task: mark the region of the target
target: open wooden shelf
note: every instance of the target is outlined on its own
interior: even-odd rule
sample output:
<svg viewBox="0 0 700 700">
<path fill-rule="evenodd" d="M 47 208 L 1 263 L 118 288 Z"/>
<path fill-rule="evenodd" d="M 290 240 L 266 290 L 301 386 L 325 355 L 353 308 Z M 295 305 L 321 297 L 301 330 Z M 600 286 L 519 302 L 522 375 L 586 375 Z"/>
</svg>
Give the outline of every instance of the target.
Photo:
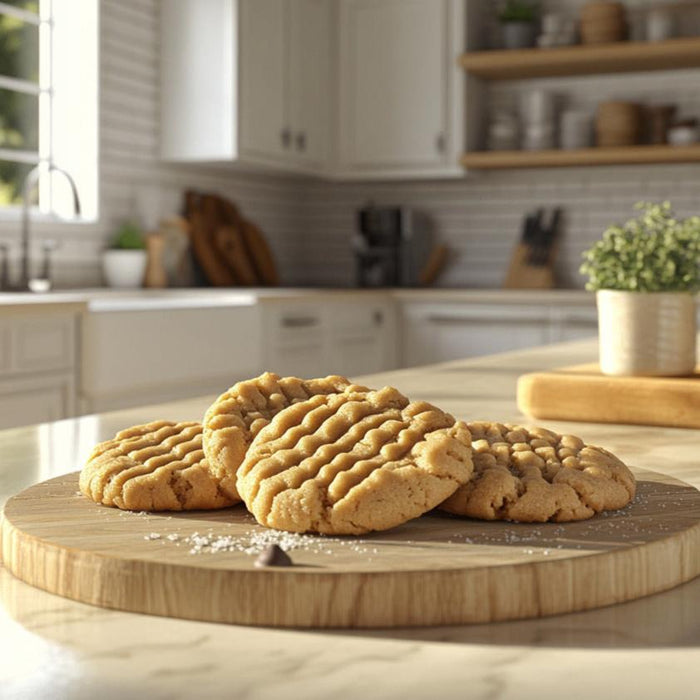
<svg viewBox="0 0 700 700">
<path fill-rule="evenodd" d="M 460 160 L 464 168 L 482 169 L 495 169 L 618 165 L 689 163 L 700 162 L 700 143 L 687 146 L 645 145 L 611 148 L 591 148 L 571 150 L 514 151 L 476 151 L 465 153 Z"/>
<path fill-rule="evenodd" d="M 670 39 L 658 42 L 622 42 L 600 45 L 581 45 L 548 49 L 498 50 L 463 53 L 460 58 L 461 65 L 471 74 L 485 79 L 502 80 L 642 71 L 663 70 L 700 67 L 700 37 Z"/>
</svg>

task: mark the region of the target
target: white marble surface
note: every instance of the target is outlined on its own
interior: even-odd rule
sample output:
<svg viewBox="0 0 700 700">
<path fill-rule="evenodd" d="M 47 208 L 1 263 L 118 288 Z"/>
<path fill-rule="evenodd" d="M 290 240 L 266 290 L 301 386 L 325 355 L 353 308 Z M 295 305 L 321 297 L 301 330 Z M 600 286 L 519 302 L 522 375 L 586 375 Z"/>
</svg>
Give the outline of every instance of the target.
<svg viewBox="0 0 700 700">
<path fill-rule="evenodd" d="M 199 305 L 210 306 L 246 304 L 268 301 L 311 300 L 321 297 L 340 298 L 382 295 L 399 300 L 411 301 L 533 305 L 552 304 L 593 306 L 595 302 L 592 294 L 578 290 L 512 290 L 490 289 L 440 289 L 436 288 L 416 289 L 264 288 L 235 288 L 145 289 L 125 290 L 101 288 L 93 289 L 58 290 L 43 294 L 0 292 L 0 310 L 15 307 L 24 308 L 41 305 L 72 304 L 83 304 L 98 310 L 132 310 L 142 308 L 180 308 Z"/>
<path fill-rule="evenodd" d="M 21 583 L 0 567 L 0 698 L 240 698 L 412 698 L 441 697 L 528 700 L 565 697 L 569 700 L 613 697 L 617 700 L 672 700 L 696 697 L 700 648 L 700 578 L 663 594 L 608 608 L 537 620 L 459 627 L 396 630 L 307 632 L 249 628 L 158 618 L 95 608 L 50 595 Z M 524 421 L 515 404 L 515 382 L 520 373 L 594 359 L 595 343 L 584 342 L 378 375 L 367 380 L 373 384 L 392 383 L 413 397 L 431 400 L 461 417 Z M 95 441 L 112 435 L 118 428 L 159 417 L 177 419 L 198 418 L 212 398 L 203 398 L 0 432 L 0 501 L 34 482 L 78 468 Z M 699 436 L 698 431 L 627 426 L 548 422 L 550 427 L 575 433 L 611 449 L 633 465 L 664 472 L 700 487 Z"/>
</svg>

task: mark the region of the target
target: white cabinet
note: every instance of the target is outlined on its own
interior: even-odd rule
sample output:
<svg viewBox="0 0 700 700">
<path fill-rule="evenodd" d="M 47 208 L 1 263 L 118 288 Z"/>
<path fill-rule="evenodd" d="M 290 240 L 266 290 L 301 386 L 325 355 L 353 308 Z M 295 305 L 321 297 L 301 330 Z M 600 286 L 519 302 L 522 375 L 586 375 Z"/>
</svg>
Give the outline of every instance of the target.
<svg viewBox="0 0 700 700">
<path fill-rule="evenodd" d="M 339 152 L 338 175 L 353 177 L 429 176 L 460 173 L 457 163 L 464 141 L 463 105 L 465 78 L 455 59 L 464 48 L 465 26 L 465 6 L 463 0 L 340 0 L 339 115 Z"/>
<path fill-rule="evenodd" d="M 54 373 L 41 377 L 31 376 L 27 377 L 23 376 L 9 379 L 0 379 L 0 429 L 59 420 L 75 414 L 75 378 L 72 372 L 66 373 Z"/>
<path fill-rule="evenodd" d="M 85 316 L 82 327 L 81 406 L 83 412 L 104 411 L 222 392 L 236 381 L 258 374 L 261 368 L 259 351 L 260 343 L 257 309 L 252 305 L 191 308 L 169 308 L 141 310 L 101 310 L 93 307 Z"/>
<path fill-rule="evenodd" d="M 327 166 L 330 108 L 332 3 L 327 0 L 169 0 L 161 5 L 161 155 L 165 160 L 186 161 L 226 161 L 248 166 L 307 172 L 320 172 Z"/>
<path fill-rule="evenodd" d="M 0 429 L 65 418 L 75 414 L 75 385 L 77 313 L 66 311 L 46 312 L 30 310 L 25 313 L 13 313 L 0 319 Z"/>
<path fill-rule="evenodd" d="M 466 47 L 467 3 L 463 0 L 205 0 L 168 0 L 161 4 L 161 155 L 165 160 L 219 162 L 342 178 L 463 177 L 458 161 L 467 131 L 465 101 L 467 78 L 455 59 Z"/>
<path fill-rule="evenodd" d="M 289 15 L 290 28 L 289 85 L 289 112 L 290 144 L 297 161 L 305 163 L 317 172 L 321 172 L 327 167 L 330 150 L 333 72 L 333 2 L 328 0 L 291 0 Z"/>
<path fill-rule="evenodd" d="M 407 367 L 495 353 L 546 344 L 550 335 L 549 312 L 548 307 L 509 306 L 448 303 L 433 304 L 425 303 L 403 304 L 402 311 L 402 365 Z"/>
<path fill-rule="evenodd" d="M 290 120 L 287 77 L 289 58 L 289 4 L 287 0 L 239 0 L 239 95 L 238 114 L 240 126 L 240 153 L 244 156 L 285 160 L 290 153 L 289 118 Z"/>
<path fill-rule="evenodd" d="M 396 368 L 396 322 L 394 305 L 387 295 L 377 294 L 363 301 L 336 299 L 305 301 L 261 301 L 263 337 L 263 354 L 266 369 L 282 375 L 289 374 L 307 378 L 335 374 L 353 377 L 389 369 Z"/>
<path fill-rule="evenodd" d="M 597 311 L 595 307 L 578 308 L 574 307 L 561 307 L 552 310 L 552 331 L 550 337 L 550 342 L 561 342 L 595 337 L 598 332 L 598 326 Z"/>
</svg>

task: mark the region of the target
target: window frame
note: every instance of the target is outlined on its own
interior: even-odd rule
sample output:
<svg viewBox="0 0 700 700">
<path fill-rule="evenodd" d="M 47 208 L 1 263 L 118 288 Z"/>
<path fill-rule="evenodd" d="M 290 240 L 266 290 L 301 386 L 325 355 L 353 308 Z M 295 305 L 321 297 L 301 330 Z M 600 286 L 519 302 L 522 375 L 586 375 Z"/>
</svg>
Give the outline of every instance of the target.
<svg viewBox="0 0 700 700">
<path fill-rule="evenodd" d="M 98 223 L 100 219 L 99 154 L 99 97 L 98 72 L 95 73 L 94 97 L 95 101 L 94 120 L 94 146 L 86 149 L 94 155 L 94 169 L 90 166 L 88 176 L 96 182 L 91 196 L 81 196 L 83 216 L 68 220 L 57 211 L 57 199 L 52 176 L 48 173 L 48 164 L 53 162 L 64 167 L 75 177 L 77 173 L 55 157 L 57 131 L 54 102 L 57 83 L 54 67 L 56 44 L 55 37 L 56 17 L 60 14 L 63 30 L 63 41 L 66 42 L 65 30 L 76 20 L 84 2 L 77 0 L 69 0 L 75 6 L 61 7 L 60 3 L 66 0 L 38 0 L 38 14 L 0 1 L 0 13 L 34 24 L 39 27 L 39 70 L 38 83 L 9 76 L 0 76 L 0 87 L 38 96 L 39 103 L 38 128 L 38 151 L 0 148 L 0 158 L 12 162 L 46 166 L 38 182 L 38 198 L 33 194 L 30 210 L 33 221 L 41 223 L 57 223 L 83 226 Z M 24 202 L 0 207 L 0 224 L 20 221 Z M 95 25 L 94 50 L 87 54 L 95 57 L 95 70 L 99 71 L 99 9 L 95 8 L 94 13 Z M 66 136 L 72 146 L 76 141 L 76 134 Z M 65 126 L 65 103 L 67 98 L 63 97 L 62 118 Z M 67 78 L 64 68 L 61 79 L 65 82 Z M 57 179 L 56 187 L 66 184 Z M 79 173 L 85 177 L 85 171 L 79 169 Z M 83 194 L 78 181 L 79 194 Z"/>
</svg>

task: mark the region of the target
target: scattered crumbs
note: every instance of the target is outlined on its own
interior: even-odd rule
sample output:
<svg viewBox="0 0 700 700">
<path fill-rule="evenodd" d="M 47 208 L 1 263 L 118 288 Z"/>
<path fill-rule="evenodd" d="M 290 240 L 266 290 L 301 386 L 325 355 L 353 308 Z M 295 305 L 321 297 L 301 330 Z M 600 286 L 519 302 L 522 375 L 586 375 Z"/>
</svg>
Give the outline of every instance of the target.
<svg viewBox="0 0 700 700">
<path fill-rule="evenodd" d="M 211 528 L 205 532 L 198 531 L 188 535 L 173 533 L 164 536 L 154 532 L 144 536 L 144 540 L 162 540 L 163 544 L 169 542 L 179 546 L 183 545 L 189 547 L 189 554 L 194 555 L 236 552 L 258 557 L 264 550 L 276 545 L 284 552 L 299 550 L 317 554 L 334 555 L 341 548 L 367 557 L 370 562 L 373 555 L 379 555 L 379 548 L 364 540 L 352 540 L 302 534 L 273 530 L 251 530 L 239 535 L 231 535 L 216 533 Z"/>
</svg>

